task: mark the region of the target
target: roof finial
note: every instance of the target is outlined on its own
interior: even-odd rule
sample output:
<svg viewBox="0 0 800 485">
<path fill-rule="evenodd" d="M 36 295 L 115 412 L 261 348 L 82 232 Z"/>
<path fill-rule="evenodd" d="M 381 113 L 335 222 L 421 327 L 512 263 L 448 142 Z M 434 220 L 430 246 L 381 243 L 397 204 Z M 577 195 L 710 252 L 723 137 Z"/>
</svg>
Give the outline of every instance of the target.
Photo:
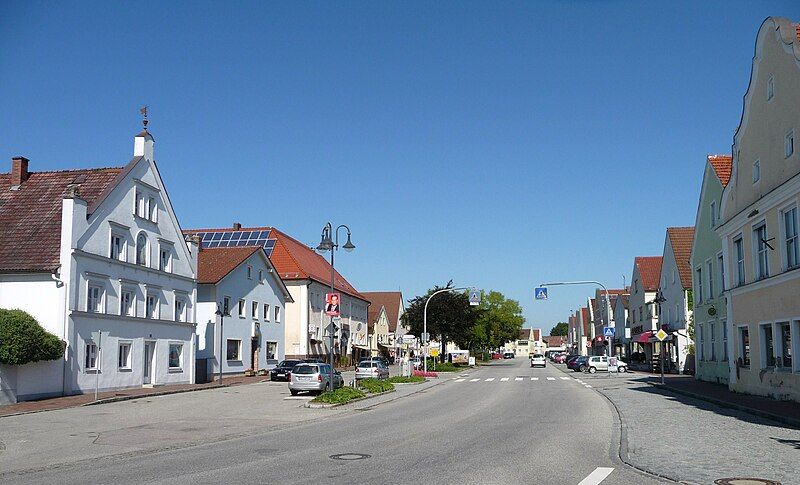
<svg viewBox="0 0 800 485">
<path fill-rule="evenodd" d="M 140 112 L 143 116 L 143 126 L 145 133 L 147 130 L 147 126 L 148 122 L 147 115 L 148 106 L 145 105 L 144 107 L 140 108 Z"/>
</svg>

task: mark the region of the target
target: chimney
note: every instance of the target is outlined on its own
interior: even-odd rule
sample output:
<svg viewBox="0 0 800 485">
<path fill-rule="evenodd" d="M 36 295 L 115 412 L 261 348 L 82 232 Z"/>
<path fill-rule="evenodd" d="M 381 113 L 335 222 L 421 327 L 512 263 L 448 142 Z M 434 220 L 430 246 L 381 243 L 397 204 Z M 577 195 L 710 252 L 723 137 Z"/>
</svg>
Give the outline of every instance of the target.
<svg viewBox="0 0 800 485">
<path fill-rule="evenodd" d="M 12 167 L 11 176 L 12 174 L 11 185 L 14 186 L 19 186 L 29 178 L 28 165 L 30 161 L 26 158 L 21 156 L 17 156 L 12 158 Z"/>
<path fill-rule="evenodd" d="M 241 223 L 237 222 L 234 222 L 233 225 L 233 230 L 237 231 L 241 230 L 242 226 Z"/>
</svg>

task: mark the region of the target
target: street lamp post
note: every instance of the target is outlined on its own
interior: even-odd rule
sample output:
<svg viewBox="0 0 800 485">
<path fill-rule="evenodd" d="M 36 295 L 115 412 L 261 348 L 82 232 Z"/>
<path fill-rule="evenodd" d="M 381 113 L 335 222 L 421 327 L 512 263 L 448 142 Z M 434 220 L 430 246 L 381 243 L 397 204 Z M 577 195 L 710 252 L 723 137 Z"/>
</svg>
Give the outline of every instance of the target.
<svg viewBox="0 0 800 485">
<path fill-rule="evenodd" d="M 605 300 L 606 304 L 605 307 L 607 312 L 610 308 L 610 302 L 609 293 L 606 287 L 601 283 L 597 281 L 573 281 L 571 282 L 556 282 L 540 284 L 540 287 L 547 286 L 574 285 L 579 285 L 592 284 L 600 286 L 604 290 L 605 294 Z M 610 356 L 610 345 L 608 345 L 606 349 L 606 354 Z"/>
<path fill-rule="evenodd" d="M 220 332 L 219 343 L 219 366 L 218 370 L 219 376 L 219 384 L 222 385 L 222 378 L 223 369 L 222 371 L 223 355 L 223 333 L 224 317 L 230 317 L 229 309 L 224 307 L 220 308 L 219 302 L 217 305 L 217 309 L 215 313 L 220 319 L 220 327 L 219 334 Z"/>
<path fill-rule="evenodd" d="M 451 291 L 465 290 L 473 287 L 461 287 L 459 288 L 447 288 L 436 291 L 430 295 L 427 299 L 424 307 L 423 322 L 423 336 L 426 337 L 426 341 L 422 343 L 425 345 L 424 349 L 425 353 L 424 358 L 424 372 L 427 373 L 427 363 L 429 348 L 430 337 L 427 332 L 427 310 L 428 304 L 432 298 L 438 294 Z"/>
<path fill-rule="evenodd" d="M 339 246 L 339 229 L 344 228 L 347 230 L 347 241 L 341 247 L 350 253 L 355 247 L 351 241 L 351 230 L 347 225 L 341 224 L 334 230 L 332 224 L 329 222 L 323 227 L 320 244 L 315 248 L 321 253 L 330 250 L 331 282 L 330 287 L 331 293 L 335 293 L 335 282 L 334 255 Z M 334 317 L 331 315 L 329 331 L 330 335 L 329 346 L 329 358 L 331 367 L 329 384 L 332 391 L 334 387 Z"/>
</svg>

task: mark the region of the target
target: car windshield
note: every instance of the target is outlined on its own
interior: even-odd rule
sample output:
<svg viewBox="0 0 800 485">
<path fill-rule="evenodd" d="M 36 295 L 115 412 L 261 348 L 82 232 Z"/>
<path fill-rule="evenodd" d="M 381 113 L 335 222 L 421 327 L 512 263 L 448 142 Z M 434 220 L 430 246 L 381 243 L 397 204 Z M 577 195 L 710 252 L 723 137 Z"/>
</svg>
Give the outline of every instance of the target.
<svg viewBox="0 0 800 485">
<path fill-rule="evenodd" d="M 301 361 L 293 360 L 284 360 L 278 364 L 278 367 L 292 367 L 297 365 Z"/>
<path fill-rule="evenodd" d="M 544 358 L 544 356 L 540 354 L 537 354 L 533 355 L 533 358 Z"/>
<path fill-rule="evenodd" d="M 366 362 L 362 362 L 359 364 L 359 368 L 360 367 L 366 368 L 379 367 L 379 362 L 371 362 L 367 361 Z"/>
<path fill-rule="evenodd" d="M 305 365 L 298 365 L 293 369 L 292 374 L 299 374 L 304 375 L 313 374 L 317 373 L 317 366 Z"/>
</svg>

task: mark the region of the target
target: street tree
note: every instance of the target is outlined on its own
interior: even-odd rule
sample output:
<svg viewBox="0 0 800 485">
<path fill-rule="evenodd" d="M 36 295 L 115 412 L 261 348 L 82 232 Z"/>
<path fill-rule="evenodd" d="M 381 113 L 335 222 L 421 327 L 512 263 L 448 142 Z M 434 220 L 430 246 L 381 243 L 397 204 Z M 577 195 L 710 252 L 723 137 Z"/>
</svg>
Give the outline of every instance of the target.
<svg viewBox="0 0 800 485">
<path fill-rule="evenodd" d="M 55 336 L 46 331 L 31 315 L 21 310 L 15 310 L 0 309 L 0 364 L 13 365 L 23 365 L 29 363 L 46 360 L 55 360 L 63 357 L 65 347 L 64 343 Z"/>
<path fill-rule="evenodd" d="M 460 347 L 467 348 L 471 342 L 476 321 L 479 312 L 469 304 L 468 294 L 464 292 L 450 291 L 437 295 L 428 305 L 427 331 L 442 342 L 441 360 L 446 359 L 446 343 L 451 340 Z M 423 331 L 423 313 L 427 299 L 436 291 L 453 287 L 452 280 L 444 286 L 437 286 L 431 289 L 427 293 L 408 300 L 408 305 L 402 319 L 403 323 L 407 326 L 413 335 L 421 335 Z"/>
<path fill-rule="evenodd" d="M 568 336 L 568 324 L 564 322 L 558 322 L 550 331 L 549 336 Z"/>
<path fill-rule="evenodd" d="M 478 309 L 479 314 L 473 333 L 473 340 L 475 344 L 490 348 L 497 348 L 509 341 L 516 340 L 526 320 L 522 315 L 522 309 L 518 301 L 505 298 L 503 294 L 497 291 L 482 294 L 481 303 Z"/>
</svg>

